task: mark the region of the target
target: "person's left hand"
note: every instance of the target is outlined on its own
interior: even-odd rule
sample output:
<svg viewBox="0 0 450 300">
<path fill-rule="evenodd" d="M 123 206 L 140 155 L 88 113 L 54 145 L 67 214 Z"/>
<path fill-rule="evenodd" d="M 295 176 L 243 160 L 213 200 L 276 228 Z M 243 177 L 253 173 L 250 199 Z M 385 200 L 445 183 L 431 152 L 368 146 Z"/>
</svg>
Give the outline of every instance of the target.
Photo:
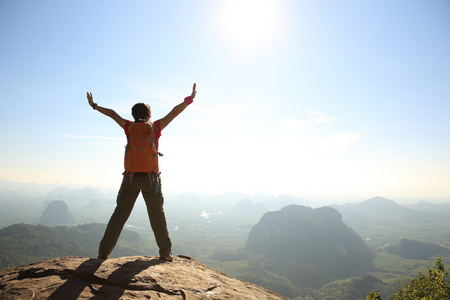
<svg viewBox="0 0 450 300">
<path fill-rule="evenodd" d="M 191 96 L 192 99 L 194 99 L 196 95 L 196 83 L 194 83 L 193 86 L 193 90 Z"/>
</svg>

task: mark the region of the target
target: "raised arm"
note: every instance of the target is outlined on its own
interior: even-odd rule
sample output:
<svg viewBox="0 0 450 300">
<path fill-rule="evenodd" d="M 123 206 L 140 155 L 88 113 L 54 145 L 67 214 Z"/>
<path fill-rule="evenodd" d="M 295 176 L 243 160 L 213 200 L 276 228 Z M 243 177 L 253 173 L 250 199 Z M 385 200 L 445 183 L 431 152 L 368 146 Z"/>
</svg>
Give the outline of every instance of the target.
<svg viewBox="0 0 450 300">
<path fill-rule="evenodd" d="M 196 95 L 196 85 L 194 82 L 193 87 L 193 89 L 191 95 L 185 98 L 183 102 L 175 106 L 166 116 L 161 119 L 160 118 L 161 126 L 161 130 L 163 129 L 177 116 L 190 104 L 192 103 Z"/>
<path fill-rule="evenodd" d="M 124 125 L 126 120 L 124 119 L 118 114 L 113 110 L 108 108 L 102 107 L 98 105 L 93 100 L 93 98 L 92 93 L 87 92 L 87 97 L 89 105 L 95 110 L 96 110 L 105 115 L 112 118 L 120 127 L 124 128 Z"/>
</svg>

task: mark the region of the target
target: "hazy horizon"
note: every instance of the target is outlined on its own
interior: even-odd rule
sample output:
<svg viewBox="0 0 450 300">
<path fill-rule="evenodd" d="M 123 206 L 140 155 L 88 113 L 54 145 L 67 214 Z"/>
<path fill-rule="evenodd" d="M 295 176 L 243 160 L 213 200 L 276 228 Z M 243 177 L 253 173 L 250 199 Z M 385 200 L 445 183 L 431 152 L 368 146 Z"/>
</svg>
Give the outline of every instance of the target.
<svg viewBox="0 0 450 300">
<path fill-rule="evenodd" d="M 1 139 L 4 145 L 0 150 L 0 178 L 11 181 L 106 187 L 117 192 L 122 179 L 125 138 L 123 131 L 114 121 L 92 109 L 87 103 L 86 92 L 91 92 L 98 105 L 111 108 L 131 120 L 131 106 L 137 102 L 150 103 L 153 121 L 163 117 L 190 92 L 195 81 L 198 92 L 195 101 L 162 132 L 160 143 L 163 191 L 166 195 L 182 193 L 221 194 L 231 191 L 248 194 L 263 193 L 274 195 L 286 194 L 307 199 L 359 199 L 363 200 L 378 196 L 398 201 L 402 199 L 450 199 L 450 100 L 450 34 L 450 3 L 446 1 L 327 1 L 249 0 L 169 2 L 141 1 L 3 1 L 0 5 L 0 97 L 3 108 L 0 113 Z"/>
<path fill-rule="evenodd" d="M 193 195 L 205 199 L 224 199 L 228 197 L 235 202 L 242 200 L 251 200 L 253 204 L 257 204 L 269 198 L 278 199 L 282 198 L 289 199 L 293 199 L 292 204 L 300 204 L 315 208 L 334 204 L 339 205 L 350 203 L 358 203 L 378 197 L 388 199 L 402 205 L 409 204 L 415 204 L 422 201 L 428 202 L 433 204 L 450 203 L 450 198 L 415 197 L 390 197 L 382 195 L 368 195 L 365 197 L 343 197 L 339 198 L 303 197 L 299 195 L 287 194 L 288 193 L 273 194 L 262 192 L 246 193 L 231 190 L 221 193 L 182 192 L 176 193 L 164 193 L 166 199 L 176 198 L 185 195 Z M 12 194 L 19 194 L 31 197 L 34 192 L 38 192 L 37 197 L 44 197 L 49 193 L 60 188 L 67 188 L 68 192 L 81 191 L 85 189 L 95 189 L 114 202 L 118 191 L 119 187 L 107 187 L 88 185 L 50 183 L 44 184 L 25 182 L 16 182 L 0 178 L 0 197 L 4 196 L 2 192 L 8 191 Z M 140 194 L 139 198 L 143 197 Z"/>
</svg>

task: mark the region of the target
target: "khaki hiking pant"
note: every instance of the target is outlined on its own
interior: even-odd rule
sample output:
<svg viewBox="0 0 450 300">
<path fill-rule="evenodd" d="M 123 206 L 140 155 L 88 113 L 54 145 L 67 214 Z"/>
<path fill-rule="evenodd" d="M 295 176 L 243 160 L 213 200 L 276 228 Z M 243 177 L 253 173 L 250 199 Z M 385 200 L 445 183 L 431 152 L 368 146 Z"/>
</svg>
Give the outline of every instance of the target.
<svg viewBox="0 0 450 300">
<path fill-rule="evenodd" d="M 164 199 L 161 190 L 159 174 L 135 173 L 130 179 L 130 175 L 124 175 L 123 180 L 117 198 L 117 205 L 110 219 L 99 247 L 99 258 L 107 258 L 113 250 L 124 226 L 132 210 L 138 196 L 141 191 L 146 204 L 150 222 L 159 250 L 161 256 L 167 256 L 171 255 L 171 250 L 172 246 L 167 227 L 165 215 L 163 207 Z"/>
</svg>

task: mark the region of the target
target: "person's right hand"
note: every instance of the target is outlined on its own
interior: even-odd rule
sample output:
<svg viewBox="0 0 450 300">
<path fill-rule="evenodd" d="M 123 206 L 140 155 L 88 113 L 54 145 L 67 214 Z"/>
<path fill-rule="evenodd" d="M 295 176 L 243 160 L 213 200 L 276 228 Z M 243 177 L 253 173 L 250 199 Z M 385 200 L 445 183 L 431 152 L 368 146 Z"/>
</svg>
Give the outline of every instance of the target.
<svg viewBox="0 0 450 300">
<path fill-rule="evenodd" d="M 87 92 L 87 98 L 90 106 L 93 107 L 94 103 L 93 99 L 92 92 L 91 93 Z"/>
</svg>

